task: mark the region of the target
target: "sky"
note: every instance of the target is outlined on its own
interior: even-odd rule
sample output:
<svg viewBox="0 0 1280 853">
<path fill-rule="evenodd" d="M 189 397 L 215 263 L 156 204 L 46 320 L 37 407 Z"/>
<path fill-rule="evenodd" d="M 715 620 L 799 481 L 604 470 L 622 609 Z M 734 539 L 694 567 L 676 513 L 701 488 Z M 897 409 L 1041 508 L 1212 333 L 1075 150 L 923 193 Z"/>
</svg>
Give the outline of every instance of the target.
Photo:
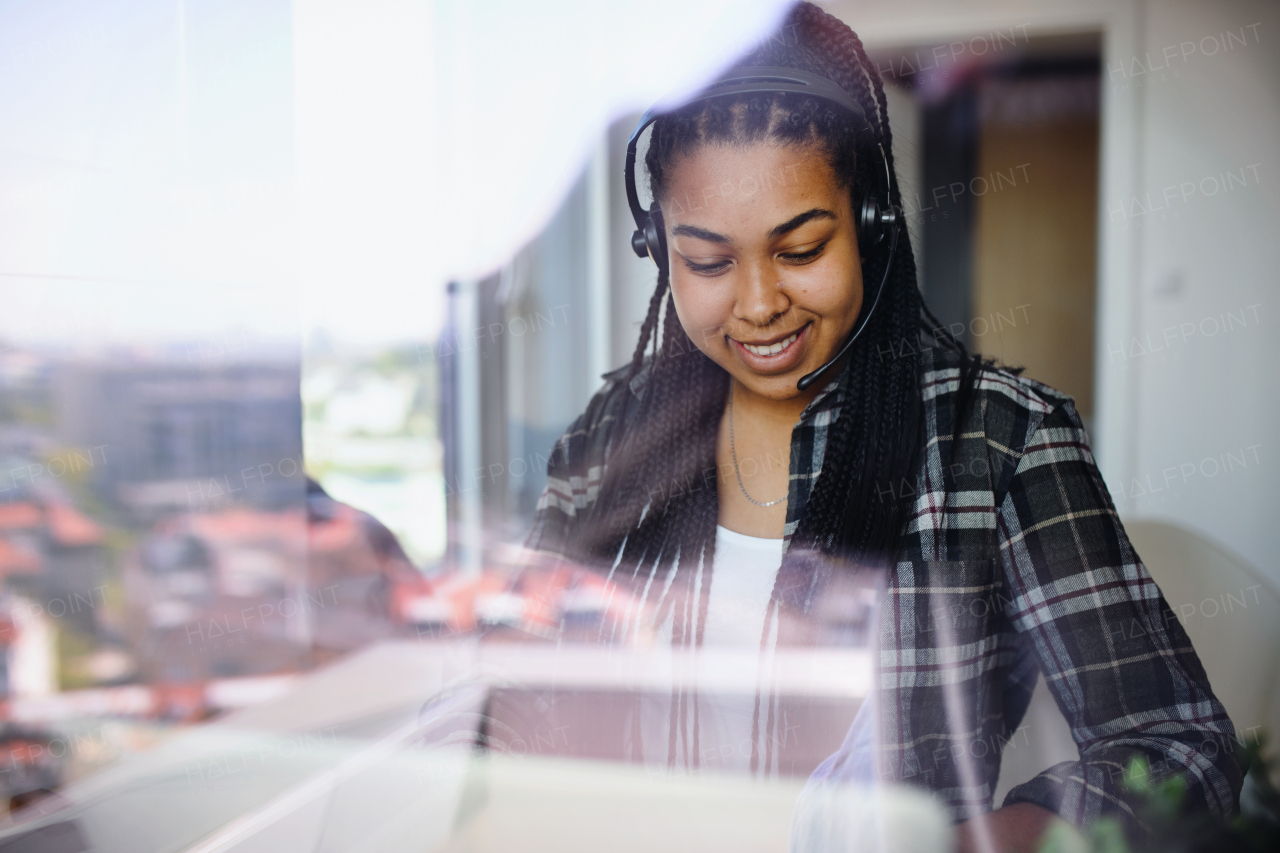
<svg viewBox="0 0 1280 853">
<path fill-rule="evenodd" d="M 0 289 L 4 297 L 0 334 L 12 341 L 96 341 L 117 343 L 202 338 L 234 328 L 262 337 L 298 337 L 294 234 L 291 17 L 289 3 L 270 0 L 71 2 L 0 3 Z"/>
<path fill-rule="evenodd" d="M 434 340 L 442 323 L 444 282 L 492 272 L 542 229 L 574 181 L 610 120 L 696 87 L 778 19 L 782 0 L 651 0 L 648 15 L 636 17 L 632 5 L 583 0 L 380 0 L 358 3 L 329 0 L 0 0 L 0 331 L 3 342 L 138 344 L 205 340 L 233 334 L 256 340 L 299 341 L 322 329 L 329 340 L 375 346 Z"/>
</svg>

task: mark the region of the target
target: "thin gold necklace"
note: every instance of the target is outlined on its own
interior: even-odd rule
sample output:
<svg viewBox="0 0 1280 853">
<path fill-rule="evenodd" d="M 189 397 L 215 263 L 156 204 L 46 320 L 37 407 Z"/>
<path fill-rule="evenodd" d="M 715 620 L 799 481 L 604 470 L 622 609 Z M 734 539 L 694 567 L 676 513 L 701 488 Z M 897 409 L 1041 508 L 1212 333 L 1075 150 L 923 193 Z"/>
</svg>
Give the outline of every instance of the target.
<svg viewBox="0 0 1280 853">
<path fill-rule="evenodd" d="M 745 488 L 739 469 L 734 436 L 733 415 L 733 386 L 731 382 L 729 393 L 730 434 L 731 442 L 731 452 L 737 481 L 744 497 L 753 504 L 762 507 L 770 507 L 787 500 L 790 495 L 785 495 L 778 499 L 768 502 L 760 502 L 751 497 Z"/>
</svg>

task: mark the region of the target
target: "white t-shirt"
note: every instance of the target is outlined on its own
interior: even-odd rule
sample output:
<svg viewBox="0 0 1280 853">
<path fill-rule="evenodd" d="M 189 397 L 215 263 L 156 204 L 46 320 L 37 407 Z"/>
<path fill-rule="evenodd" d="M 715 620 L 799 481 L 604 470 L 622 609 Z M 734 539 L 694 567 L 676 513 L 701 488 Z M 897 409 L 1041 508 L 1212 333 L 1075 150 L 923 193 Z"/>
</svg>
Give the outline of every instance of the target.
<svg viewBox="0 0 1280 853">
<path fill-rule="evenodd" d="M 760 645 L 767 608 L 783 554 L 784 540 L 747 536 L 717 525 L 715 557 L 708 601 L 708 613 L 704 636 L 704 645 Z"/>
<path fill-rule="evenodd" d="M 776 623 L 762 649 L 765 620 L 775 580 L 782 561 L 784 540 L 749 537 L 718 526 L 714 561 L 699 670 L 717 666 L 717 660 L 729 651 L 757 656 L 759 693 L 744 685 L 732 693 L 716 692 L 701 685 L 698 689 L 697 755 L 678 747 L 674 766 L 669 765 L 673 697 L 668 693 L 650 693 L 641 702 L 641 723 L 637 731 L 646 765 L 663 768 L 679 774 L 697 769 L 715 772 L 747 773 L 751 766 L 753 717 L 760 702 L 760 718 L 755 739 L 758 754 L 764 756 L 766 739 L 779 740 L 779 734 L 765 730 Z M 773 776 L 777 768 L 761 762 L 755 773 Z M 679 729 L 689 738 L 693 738 L 691 715 Z M 669 625 L 658 642 L 670 644 Z"/>
</svg>

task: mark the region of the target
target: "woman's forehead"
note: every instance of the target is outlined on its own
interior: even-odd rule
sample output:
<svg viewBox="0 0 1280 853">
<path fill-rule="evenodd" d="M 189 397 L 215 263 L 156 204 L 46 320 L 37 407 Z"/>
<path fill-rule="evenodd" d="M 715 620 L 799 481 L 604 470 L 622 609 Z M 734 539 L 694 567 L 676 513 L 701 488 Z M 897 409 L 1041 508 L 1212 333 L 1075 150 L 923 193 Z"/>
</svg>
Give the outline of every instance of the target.
<svg viewBox="0 0 1280 853">
<path fill-rule="evenodd" d="M 814 146 L 762 142 L 742 145 L 706 145 L 681 158 L 670 171 L 666 197 L 663 201 L 664 213 L 668 218 L 695 211 L 730 213 L 742 206 L 790 206 L 805 200 L 831 202 L 844 194 L 827 157 Z"/>
</svg>

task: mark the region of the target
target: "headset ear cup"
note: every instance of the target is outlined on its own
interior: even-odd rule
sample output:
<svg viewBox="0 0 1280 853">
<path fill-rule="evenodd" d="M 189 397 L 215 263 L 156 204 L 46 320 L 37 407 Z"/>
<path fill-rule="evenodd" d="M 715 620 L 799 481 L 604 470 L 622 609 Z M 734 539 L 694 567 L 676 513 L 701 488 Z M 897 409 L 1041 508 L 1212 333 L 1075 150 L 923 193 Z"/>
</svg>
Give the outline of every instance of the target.
<svg viewBox="0 0 1280 853">
<path fill-rule="evenodd" d="M 665 226 L 660 207 L 656 201 L 651 206 L 645 228 L 645 238 L 649 254 L 661 272 L 665 273 L 667 269 L 668 256 L 665 244 Z"/>
<path fill-rule="evenodd" d="M 646 235 L 644 230 L 638 229 L 633 232 L 631 239 L 631 245 L 634 252 L 640 258 L 648 257 L 649 254 Z"/>
<path fill-rule="evenodd" d="M 881 211 L 874 195 L 868 194 L 861 202 L 858 220 L 858 239 L 860 254 L 865 258 L 869 253 L 880 241 L 883 235 Z"/>
</svg>

